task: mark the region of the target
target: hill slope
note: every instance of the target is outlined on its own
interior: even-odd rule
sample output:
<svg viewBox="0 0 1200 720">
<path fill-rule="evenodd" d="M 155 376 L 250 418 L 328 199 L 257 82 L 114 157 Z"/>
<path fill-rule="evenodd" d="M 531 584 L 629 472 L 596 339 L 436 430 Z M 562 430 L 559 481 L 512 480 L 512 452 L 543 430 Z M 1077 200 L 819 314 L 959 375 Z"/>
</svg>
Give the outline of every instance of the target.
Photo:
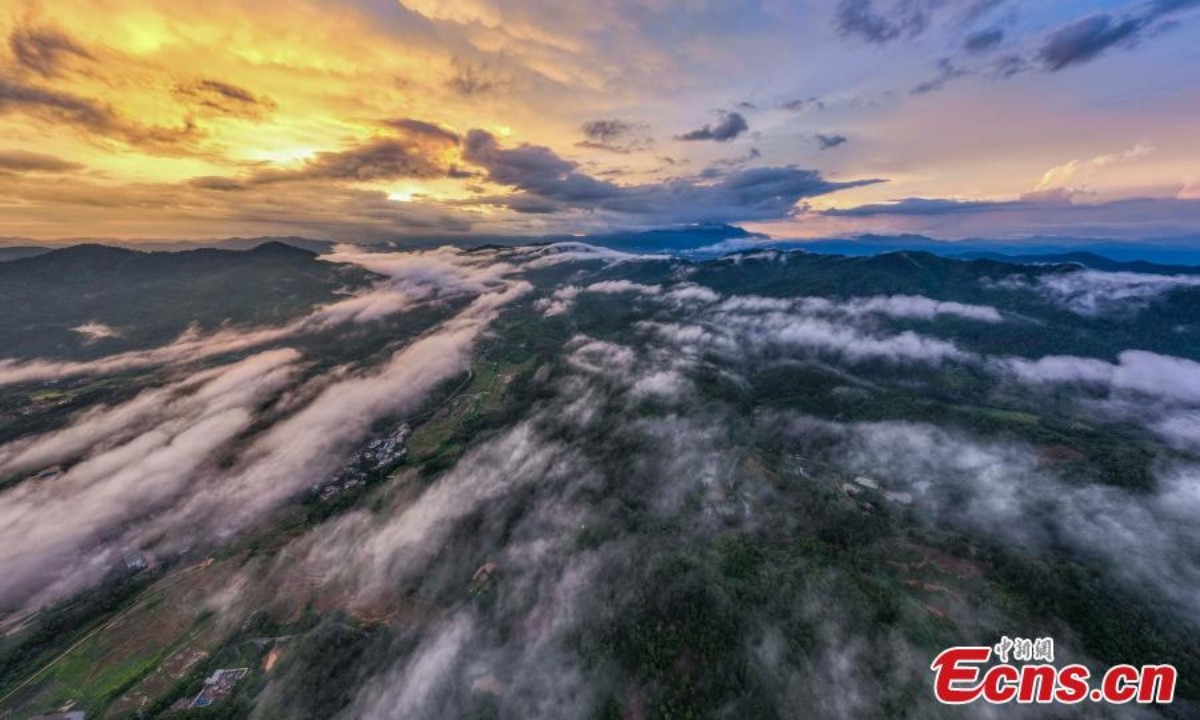
<svg viewBox="0 0 1200 720">
<path fill-rule="evenodd" d="M 145 252 L 100 245 L 74 246 L 0 264 L 0 304 L 7 309 L 0 317 L 0 342 L 7 357 L 50 356 L 92 356 L 163 342 L 195 323 L 202 329 L 212 329 L 223 323 L 244 324 L 278 323 L 304 312 L 317 303 L 330 300 L 338 288 L 366 281 L 365 272 L 316 260 L 316 253 L 280 243 L 267 243 L 246 251 L 204 249 L 181 252 Z M 94 332 L 72 330 L 89 326 Z"/>
</svg>

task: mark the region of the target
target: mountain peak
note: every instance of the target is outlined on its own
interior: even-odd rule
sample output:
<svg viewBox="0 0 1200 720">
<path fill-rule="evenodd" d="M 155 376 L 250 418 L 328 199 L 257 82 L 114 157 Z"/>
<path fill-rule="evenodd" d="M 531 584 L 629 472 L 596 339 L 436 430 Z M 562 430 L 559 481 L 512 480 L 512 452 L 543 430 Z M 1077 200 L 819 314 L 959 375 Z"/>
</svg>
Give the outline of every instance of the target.
<svg viewBox="0 0 1200 720">
<path fill-rule="evenodd" d="M 316 257 L 318 253 L 280 241 L 272 240 L 261 244 L 245 252 L 251 255 L 260 256 L 293 257 Z"/>
</svg>

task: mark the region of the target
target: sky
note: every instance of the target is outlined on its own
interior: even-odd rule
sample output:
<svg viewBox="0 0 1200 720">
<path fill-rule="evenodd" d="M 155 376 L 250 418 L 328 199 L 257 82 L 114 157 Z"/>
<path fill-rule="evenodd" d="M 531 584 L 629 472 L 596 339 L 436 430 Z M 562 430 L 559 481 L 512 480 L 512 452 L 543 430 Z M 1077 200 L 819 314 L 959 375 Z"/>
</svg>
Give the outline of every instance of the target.
<svg viewBox="0 0 1200 720">
<path fill-rule="evenodd" d="M 14 1 L 0 16 L 0 237 L 43 239 L 74 238 L 173 239 L 286 234 L 357 242 L 423 236 L 580 234 L 728 222 L 784 239 L 912 232 L 945 239 L 1047 235 L 1138 240 L 1200 233 L 1200 0 L 1097 1 L 967 0 L 340 0 L 57 0 L 51 3 Z"/>
</svg>

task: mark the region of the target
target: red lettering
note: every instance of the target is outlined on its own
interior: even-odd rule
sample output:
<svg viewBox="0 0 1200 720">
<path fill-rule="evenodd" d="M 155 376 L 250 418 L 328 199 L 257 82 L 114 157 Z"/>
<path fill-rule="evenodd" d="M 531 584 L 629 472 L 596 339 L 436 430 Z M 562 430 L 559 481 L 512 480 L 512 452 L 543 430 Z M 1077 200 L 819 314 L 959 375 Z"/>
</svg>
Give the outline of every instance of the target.
<svg viewBox="0 0 1200 720">
<path fill-rule="evenodd" d="M 1137 692 L 1135 685 L 1138 677 L 1138 670 L 1131 665 L 1116 665 L 1109 669 L 1103 680 L 1103 690 L 1105 698 L 1110 702 L 1118 704 L 1126 703 L 1133 699 Z"/>
<path fill-rule="evenodd" d="M 1087 681 L 1090 677 L 1090 671 L 1082 665 L 1074 664 L 1063 668 L 1059 674 L 1059 687 L 1056 692 L 1056 699 L 1061 703 L 1074 704 L 1082 701 L 1087 698 L 1089 687 Z"/>
<path fill-rule="evenodd" d="M 983 698 L 989 702 L 998 704 L 1011 701 L 1017 695 L 1017 683 L 1019 676 L 1017 669 L 1010 665 L 996 665 L 985 674 L 983 686 Z"/>
<path fill-rule="evenodd" d="M 1021 670 L 1021 681 L 1018 702 L 1023 703 L 1049 703 L 1053 701 L 1055 691 L 1057 670 L 1053 665 L 1024 665 Z"/>
<path fill-rule="evenodd" d="M 1141 670 L 1141 678 L 1137 696 L 1137 702 L 1142 703 L 1156 702 L 1161 703 L 1169 703 L 1173 701 L 1177 672 L 1173 665 L 1144 665 Z"/>
<path fill-rule="evenodd" d="M 972 702 L 979 697 L 983 689 L 981 684 L 977 684 L 981 673 L 977 667 L 964 667 L 959 664 L 984 664 L 989 660 L 992 650 L 988 647 L 977 647 L 961 646 L 947 649 L 940 653 L 931 664 L 931 669 L 936 672 L 934 689 L 936 698 L 942 703 L 951 704 L 962 704 Z"/>
</svg>

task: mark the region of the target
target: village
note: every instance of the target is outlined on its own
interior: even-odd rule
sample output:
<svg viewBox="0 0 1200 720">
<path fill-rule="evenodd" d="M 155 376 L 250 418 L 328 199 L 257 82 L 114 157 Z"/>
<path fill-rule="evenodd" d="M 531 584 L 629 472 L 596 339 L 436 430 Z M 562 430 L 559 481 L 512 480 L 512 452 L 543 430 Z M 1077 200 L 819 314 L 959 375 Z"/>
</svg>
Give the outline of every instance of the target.
<svg viewBox="0 0 1200 720">
<path fill-rule="evenodd" d="M 343 491 L 366 485 L 373 475 L 390 469 L 404 460 L 407 455 L 406 442 L 411 434 L 411 427 L 406 423 L 402 423 L 388 434 L 371 440 L 365 447 L 349 459 L 338 473 L 331 478 L 312 487 L 311 491 L 317 495 L 321 501 L 327 501 Z"/>
</svg>

